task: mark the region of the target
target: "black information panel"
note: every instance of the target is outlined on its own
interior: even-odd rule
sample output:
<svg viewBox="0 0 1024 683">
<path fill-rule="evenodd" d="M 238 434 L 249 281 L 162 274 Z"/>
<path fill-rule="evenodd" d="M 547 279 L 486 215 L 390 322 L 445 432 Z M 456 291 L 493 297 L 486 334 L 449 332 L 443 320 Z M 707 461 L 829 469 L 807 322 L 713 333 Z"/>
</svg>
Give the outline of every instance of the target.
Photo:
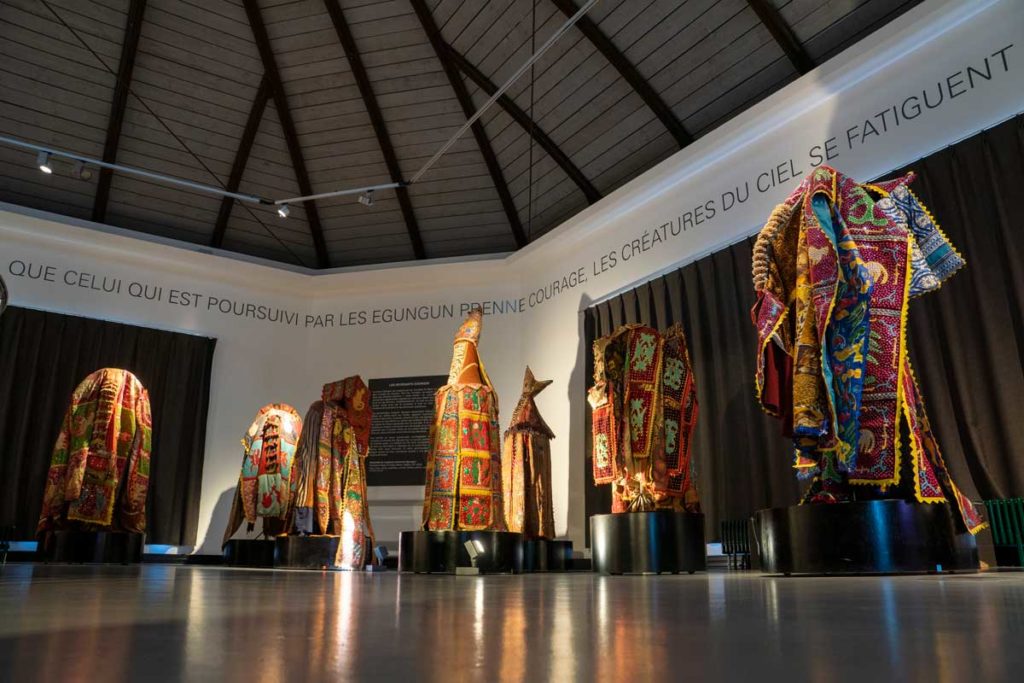
<svg viewBox="0 0 1024 683">
<path fill-rule="evenodd" d="M 425 457 L 429 447 L 429 430 L 434 419 L 434 398 L 436 390 L 447 382 L 447 375 L 375 379 L 368 381 L 372 394 L 372 427 L 369 457 L 367 461 L 367 484 L 373 486 L 423 485 L 425 480 Z"/>
</svg>

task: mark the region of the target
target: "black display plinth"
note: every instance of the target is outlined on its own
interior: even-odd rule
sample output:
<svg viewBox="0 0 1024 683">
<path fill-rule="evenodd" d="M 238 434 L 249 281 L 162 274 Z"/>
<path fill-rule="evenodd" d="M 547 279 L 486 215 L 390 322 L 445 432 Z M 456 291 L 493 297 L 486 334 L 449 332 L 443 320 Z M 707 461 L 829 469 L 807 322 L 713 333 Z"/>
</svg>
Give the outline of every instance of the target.
<svg viewBox="0 0 1024 683">
<path fill-rule="evenodd" d="M 141 563 L 146 535 L 140 533 L 61 530 L 45 532 L 37 546 L 37 559 L 44 562 L 79 563 L 133 564 Z"/>
<path fill-rule="evenodd" d="M 704 537 L 704 514 L 658 510 L 651 512 L 633 512 L 595 515 L 590 518 L 593 570 L 603 574 L 630 574 L 691 573 L 706 570 L 706 547 Z"/>
<path fill-rule="evenodd" d="M 571 570 L 573 559 L 572 554 L 573 549 L 572 542 L 568 540 L 534 539 L 523 539 L 523 572 L 562 572 Z"/>
<path fill-rule="evenodd" d="M 519 573 L 523 571 L 523 537 L 521 533 L 490 531 L 421 531 L 406 531 L 400 533 L 398 569 L 402 572 L 455 574 L 457 569 L 476 567 L 480 573 Z M 466 542 L 480 543 L 482 550 L 475 563 L 471 559 Z"/>
<path fill-rule="evenodd" d="M 284 536 L 275 538 L 275 547 L 274 566 L 279 568 L 320 570 L 325 569 L 333 569 L 340 538 L 339 536 L 318 536 Z"/>
<path fill-rule="evenodd" d="M 228 541 L 223 550 L 224 563 L 226 566 L 264 568 L 274 567 L 275 541 L 271 539 L 233 539 Z"/>
<path fill-rule="evenodd" d="M 754 534 L 762 572 L 769 574 L 827 575 L 923 573 L 945 571 L 977 572 L 979 566 L 977 546 L 971 534 L 958 534 L 951 509 L 947 504 L 923 504 L 894 500 L 878 500 L 832 504 L 806 505 L 761 510 L 754 514 Z"/>
</svg>

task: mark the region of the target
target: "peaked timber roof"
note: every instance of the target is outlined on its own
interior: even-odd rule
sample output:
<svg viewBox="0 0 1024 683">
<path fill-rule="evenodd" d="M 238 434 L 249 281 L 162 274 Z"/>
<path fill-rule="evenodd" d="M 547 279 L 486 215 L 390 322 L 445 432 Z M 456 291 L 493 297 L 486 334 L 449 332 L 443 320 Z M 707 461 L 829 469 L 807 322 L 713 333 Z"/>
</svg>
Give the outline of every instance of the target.
<svg viewBox="0 0 1024 683">
<path fill-rule="evenodd" d="M 581 4 L 580 0 L 5 0 L 0 3 L 0 134 L 241 192 L 279 198 L 407 180 Z M 370 208 L 345 195 L 294 206 L 287 220 L 270 209 L 96 168 L 87 180 L 59 160 L 51 176 L 37 171 L 31 153 L 0 144 L 0 200 L 313 268 L 512 251 L 528 242 L 904 12 L 921 0 L 602 0 L 481 118 L 416 185 L 378 192 Z"/>
</svg>

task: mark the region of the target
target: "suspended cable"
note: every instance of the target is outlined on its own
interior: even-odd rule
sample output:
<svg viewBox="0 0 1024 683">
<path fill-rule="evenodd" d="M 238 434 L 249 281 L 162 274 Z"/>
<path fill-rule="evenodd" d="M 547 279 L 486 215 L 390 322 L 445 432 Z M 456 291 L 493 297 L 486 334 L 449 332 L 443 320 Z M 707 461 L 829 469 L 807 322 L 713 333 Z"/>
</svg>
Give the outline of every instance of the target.
<svg viewBox="0 0 1024 683">
<path fill-rule="evenodd" d="M 56 150 L 51 150 L 54 154 L 123 172 L 190 188 L 199 191 L 232 198 L 244 202 L 253 202 L 267 204 L 273 203 L 261 197 L 239 193 L 231 193 L 225 189 L 225 184 L 217 175 L 188 145 L 142 98 L 135 93 L 129 84 L 128 92 L 164 129 L 214 180 L 220 187 L 211 186 L 140 169 L 116 164 L 111 164 L 87 157 L 74 155 Z M 74 28 L 69 25 L 47 0 L 38 0 L 61 25 L 73 35 L 76 39 L 108 73 L 117 76 L 116 71 L 106 64 L 102 57 L 94 50 L 88 44 Z M 257 223 L 293 257 L 299 265 L 306 265 L 302 258 L 297 254 L 266 225 L 252 209 L 243 204 L 242 206 Z M 4 138 L 10 142 L 11 138 Z"/>
<path fill-rule="evenodd" d="M 588 0 L 572 17 L 556 30 L 540 48 L 534 52 L 528 60 L 516 70 L 509 79 L 491 95 L 488 99 L 411 178 L 409 184 L 418 182 L 422 177 L 436 162 L 497 100 L 504 93 L 551 47 L 570 29 L 591 10 L 598 0 Z"/>
<path fill-rule="evenodd" d="M 531 45 L 532 55 L 489 98 L 442 146 L 408 181 L 403 181 L 274 200 L 247 194 L 230 192 L 224 189 L 224 183 L 145 101 L 129 88 L 129 93 L 221 187 L 216 187 L 141 169 L 106 162 L 74 153 L 41 146 L 12 138 L 0 136 L 0 142 L 51 153 L 60 156 L 200 191 L 241 200 L 242 206 L 260 226 L 303 266 L 303 260 L 261 220 L 245 203 L 275 204 L 281 207 L 313 200 L 339 196 L 358 194 L 365 198 L 371 197 L 374 190 L 392 189 L 408 186 L 419 181 L 429 170 L 457 141 L 526 71 L 530 70 L 530 106 L 529 187 L 528 200 L 529 222 L 528 230 L 532 235 L 533 203 L 533 141 L 535 130 L 533 116 L 535 104 L 535 64 L 565 33 L 575 25 L 596 5 L 599 0 L 588 0 L 540 46 L 536 48 L 537 23 L 536 18 L 536 0 L 532 0 L 531 15 L 532 24 Z M 38 0 L 66 28 L 103 68 L 116 77 L 116 73 L 53 8 L 46 0 Z M 289 214 L 287 207 L 282 213 Z"/>
</svg>

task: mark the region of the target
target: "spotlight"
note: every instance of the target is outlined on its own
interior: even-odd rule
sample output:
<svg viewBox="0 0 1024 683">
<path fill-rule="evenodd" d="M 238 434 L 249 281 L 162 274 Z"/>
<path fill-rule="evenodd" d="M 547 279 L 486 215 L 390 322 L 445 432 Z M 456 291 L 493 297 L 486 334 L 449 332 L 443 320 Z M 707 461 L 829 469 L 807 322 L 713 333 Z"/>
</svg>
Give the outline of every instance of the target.
<svg viewBox="0 0 1024 683">
<path fill-rule="evenodd" d="M 73 166 L 73 176 L 81 180 L 90 180 L 92 176 L 92 170 L 87 167 L 84 161 L 80 160 L 76 160 Z"/>
<path fill-rule="evenodd" d="M 469 555 L 471 562 L 475 566 L 476 562 L 485 552 L 485 545 L 479 540 L 475 539 L 466 541 L 464 545 Z"/>
<path fill-rule="evenodd" d="M 479 562 L 485 555 L 486 547 L 483 542 L 478 539 L 471 539 L 464 542 L 464 546 L 470 559 L 471 567 L 459 566 L 456 567 L 456 575 L 475 575 L 480 573 Z"/>
<path fill-rule="evenodd" d="M 288 204 L 281 204 L 278 209 L 277 214 L 282 218 L 287 218 L 290 214 L 290 208 Z"/>
<path fill-rule="evenodd" d="M 53 170 L 50 164 L 50 152 L 40 151 L 37 157 L 37 165 L 40 171 L 47 174 L 52 174 Z"/>
<path fill-rule="evenodd" d="M 374 201 L 373 196 L 373 190 L 367 190 L 364 194 L 360 195 L 358 201 L 365 206 L 369 207 L 373 205 Z"/>
</svg>

